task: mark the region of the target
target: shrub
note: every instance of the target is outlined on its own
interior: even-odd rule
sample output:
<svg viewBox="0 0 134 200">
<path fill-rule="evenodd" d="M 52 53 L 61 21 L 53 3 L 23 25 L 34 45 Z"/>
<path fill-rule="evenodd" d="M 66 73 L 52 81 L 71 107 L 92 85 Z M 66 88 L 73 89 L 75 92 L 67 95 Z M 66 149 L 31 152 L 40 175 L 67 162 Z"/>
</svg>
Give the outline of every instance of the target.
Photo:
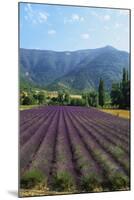
<svg viewBox="0 0 134 200">
<path fill-rule="evenodd" d="M 46 96 L 44 92 L 40 92 L 38 95 L 38 103 L 41 104 L 45 104 L 46 102 Z"/>
<path fill-rule="evenodd" d="M 57 102 L 57 98 L 56 97 L 52 97 L 51 100 L 51 101 L 56 102 Z"/>
<path fill-rule="evenodd" d="M 94 174 L 87 176 L 83 176 L 81 179 L 80 184 L 81 190 L 84 192 L 91 192 L 95 191 L 100 188 L 101 188 L 101 185 L 98 176 L 97 178 L 95 174 Z"/>
<path fill-rule="evenodd" d="M 20 182 L 21 188 L 29 189 L 34 187 L 42 182 L 44 182 L 45 178 L 43 174 L 38 170 L 34 170 L 36 169 L 29 171 L 25 173 L 22 177 Z"/>
<path fill-rule="evenodd" d="M 84 99 L 72 98 L 70 102 L 70 105 L 75 106 L 86 106 L 86 101 Z"/>
<path fill-rule="evenodd" d="M 26 96 L 23 100 L 22 104 L 25 105 L 32 105 L 33 101 L 32 97 L 30 96 Z"/>
<path fill-rule="evenodd" d="M 55 190 L 60 192 L 63 191 L 70 191 L 74 189 L 74 183 L 72 178 L 70 174 L 66 172 L 60 172 L 53 176 L 52 180 L 52 184 L 51 187 L 52 185 L 52 190 Z"/>
<path fill-rule="evenodd" d="M 128 188 L 129 188 L 129 178 L 122 173 L 118 172 L 114 173 L 110 178 L 111 186 L 111 190 L 122 190 Z"/>
</svg>

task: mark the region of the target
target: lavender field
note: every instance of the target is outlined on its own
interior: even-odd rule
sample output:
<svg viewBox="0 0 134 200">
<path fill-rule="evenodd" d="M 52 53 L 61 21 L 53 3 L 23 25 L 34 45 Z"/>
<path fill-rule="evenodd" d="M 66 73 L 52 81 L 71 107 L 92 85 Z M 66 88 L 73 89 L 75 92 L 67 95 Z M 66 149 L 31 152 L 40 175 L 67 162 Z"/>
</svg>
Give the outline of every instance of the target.
<svg viewBox="0 0 134 200">
<path fill-rule="evenodd" d="M 33 172 L 37 172 L 41 189 L 52 192 L 70 192 L 72 193 L 87 192 L 114 191 L 119 190 L 129 190 L 129 132 L 129 120 L 110 115 L 93 108 L 69 106 L 45 106 L 39 108 L 29 109 L 31 110 L 20 111 L 20 179 L 22 180 L 21 187 L 22 189 L 26 182 L 29 189 L 30 187 L 27 182 L 33 180 L 28 173 Z M 30 179 L 26 179 L 26 175 Z"/>
</svg>

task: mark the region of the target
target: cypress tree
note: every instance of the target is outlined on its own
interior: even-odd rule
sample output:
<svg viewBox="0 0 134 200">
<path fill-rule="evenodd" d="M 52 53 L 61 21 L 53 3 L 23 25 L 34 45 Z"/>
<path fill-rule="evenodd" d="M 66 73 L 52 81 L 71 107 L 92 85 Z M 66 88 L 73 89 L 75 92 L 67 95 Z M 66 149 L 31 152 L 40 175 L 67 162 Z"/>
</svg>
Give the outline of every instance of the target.
<svg viewBox="0 0 134 200">
<path fill-rule="evenodd" d="M 124 67 L 122 75 L 122 79 L 120 83 L 113 84 L 112 86 L 111 95 L 112 105 L 118 105 L 120 109 L 121 107 L 122 109 L 126 108 L 130 108 L 130 83 L 128 69 L 127 71 Z"/>
<path fill-rule="evenodd" d="M 122 80 L 122 84 L 127 82 L 128 76 L 128 72 L 124 67 L 123 69 L 123 75 Z"/>
<path fill-rule="evenodd" d="M 128 69 L 127 71 L 124 67 L 123 71 L 122 84 L 122 90 L 121 88 L 122 96 L 122 102 L 120 106 L 120 107 L 125 108 L 129 107 L 130 105 L 130 83 L 128 75 Z"/>
<path fill-rule="evenodd" d="M 98 92 L 99 94 L 99 105 L 102 106 L 104 105 L 105 101 L 105 96 L 104 85 L 104 81 L 101 79 L 100 79 Z"/>
</svg>

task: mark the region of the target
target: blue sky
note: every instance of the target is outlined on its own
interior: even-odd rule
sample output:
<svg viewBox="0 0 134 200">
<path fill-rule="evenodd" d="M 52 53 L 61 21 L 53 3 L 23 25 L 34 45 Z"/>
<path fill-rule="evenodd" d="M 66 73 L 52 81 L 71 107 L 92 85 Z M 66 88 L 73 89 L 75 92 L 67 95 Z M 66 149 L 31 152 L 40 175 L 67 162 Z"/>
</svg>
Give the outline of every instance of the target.
<svg viewBox="0 0 134 200">
<path fill-rule="evenodd" d="M 39 4 L 20 3 L 20 47 L 30 49 L 40 49 L 60 51 L 72 51 L 80 49 L 91 49 L 101 47 L 108 45 L 114 46 L 116 48 L 122 50 L 129 51 L 129 11 L 127 10 L 97 8 L 81 7 L 66 6 Z"/>
</svg>

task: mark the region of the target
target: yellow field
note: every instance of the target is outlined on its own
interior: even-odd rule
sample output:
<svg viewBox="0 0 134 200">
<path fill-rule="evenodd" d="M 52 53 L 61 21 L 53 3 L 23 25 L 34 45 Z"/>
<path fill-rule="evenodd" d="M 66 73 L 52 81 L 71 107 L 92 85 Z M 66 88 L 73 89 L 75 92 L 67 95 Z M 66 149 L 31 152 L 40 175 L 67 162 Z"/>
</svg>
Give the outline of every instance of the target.
<svg viewBox="0 0 134 200">
<path fill-rule="evenodd" d="M 20 110 L 25 110 L 39 107 L 39 105 L 20 105 Z"/>
<path fill-rule="evenodd" d="M 128 119 L 130 119 L 130 111 L 126 110 L 116 109 L 99 109 L 102 111 L 116 116 Z"/>
<path fill-rule="evenodd" d="M 80 99 L 83 97 L 80 95 L 70 95 L 71 98 L 75 98 Z"/>
<path fill-rule="evenodd" d="M 58 92 L 56 91 L 52 92 L 47 92 L 47 96 L 51 98 L 56 97 L 58 97 Z M 80 95 L 70 94 L 70 97 L 73 98 L 81 99 L 83 97 Z"/>
<path fill-rule="evenodd" d="M 56 97 L 58 96 L 58 92 L 54 91 L 52 92 L 47 92 L 47 96 L 51 98 Z"/>
</svg>

